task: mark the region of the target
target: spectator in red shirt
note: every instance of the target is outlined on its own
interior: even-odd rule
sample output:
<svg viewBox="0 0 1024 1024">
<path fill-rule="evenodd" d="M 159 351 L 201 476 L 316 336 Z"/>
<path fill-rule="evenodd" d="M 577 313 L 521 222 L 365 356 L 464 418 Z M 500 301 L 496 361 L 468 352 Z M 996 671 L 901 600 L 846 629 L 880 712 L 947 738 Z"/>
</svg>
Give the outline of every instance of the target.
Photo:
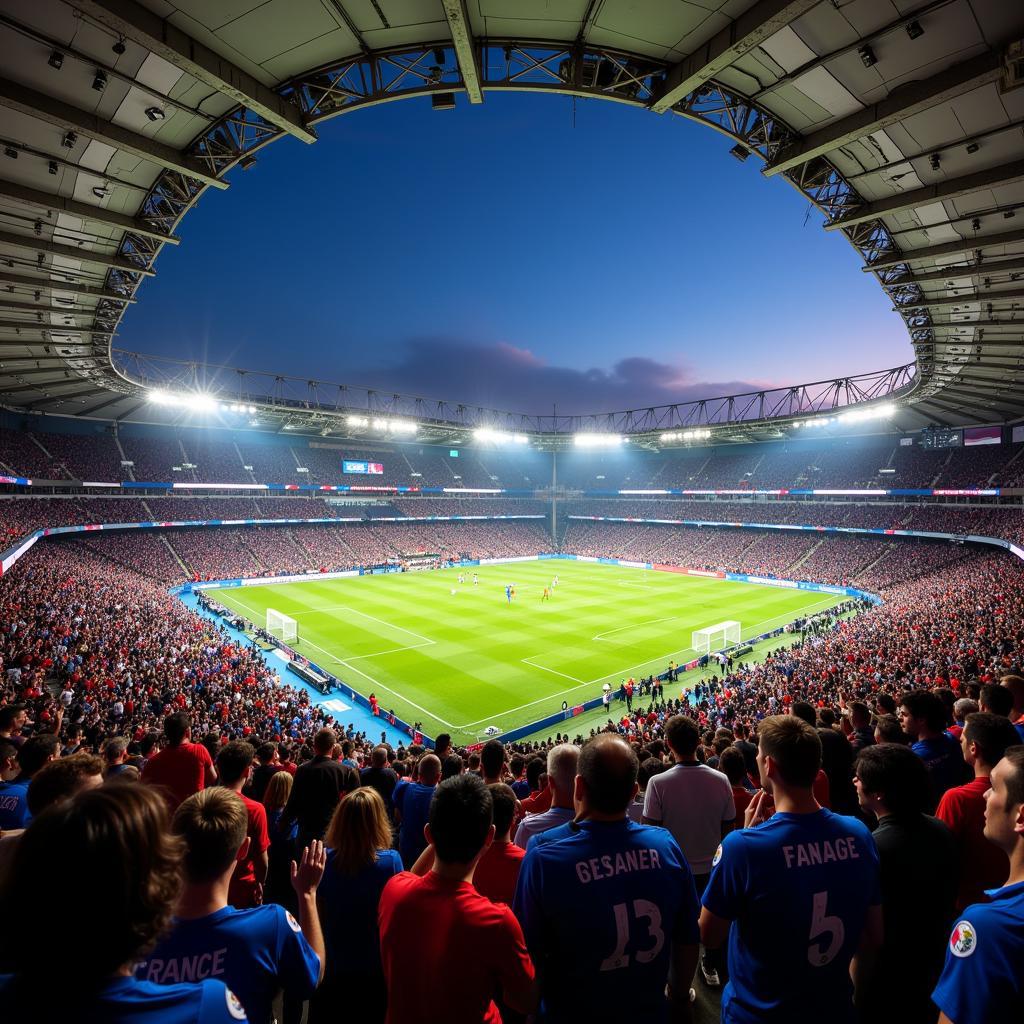
<svg viewBox="0 0 1024 1024">
<path fill-rule="evenodd" d="M 493 810 L 494 839 L 478 863 L 473 882 L 478 892 L 494 902 L 511 906 L 521 865 L 526 852 L 512 842 L 511 833 L 517 801 L 513 790 L 507 785 L 498 783 L 488 787 L 491 794 Z"/>
<path fill-rule="evenodd" d="M 209 753 L 205 747 L 200 744 L 191 743 L 191 727 L 188 715 L 183 712 L 177 712 L 164 719 L 164 735 L 168 744 L 147 762 L 142 773 L 142 781 L 152 786 L 161 787 L 172 811 L 189 796 L 217 782 L 217 773 Z"/>
<path fill-rule="evenodd" d="M 974 772 L 974 781 L 948 790 L 941 799 L 936 814 L 953 833 L 959 851 L 959 883 L 956 906 L 957 914 L 971 904 L 985 901 L 984 890 L 1001 887 L 1007 877 L 1009 866 L 1005 852 L 984 838 L 985 793 L 989 790 L 991 769 L 1002 759 L 1007 748 L 1018 743 L 1017 731 L 1005 716 L 985 713 L 977 713 L 967 716 L 961 741 L 964 759 Z"/>
<path fill-rule="evenodd" d="M 477 865 L 494 836 L 491 793 L 478 777 L 467 773 L 440 783 L 432 801 L 426 835 L 435 855 L 433 868 L 422 878 L 406 871 L 392 878 L 384 888 L 379 907 L 382 963 L 388 991 L 387 1024 L 400 1024 L 429 1015 L 441 1015 L 452 1024 L 500 1024 L 501 1017 L 493 998 L 497 993 L 514 1012 L 531 1013 L 538 1001 L 535 974 L 518 921 L 507 906 L 494 904 L 471 885 Z M 427 928 L 430 942 L 411 942 L 409 937 Z"/>
<path fill-rule="evenodd" d="M 736 810 L 737 819 L 742 817 L 754 794 L 743 785 L 743 781 L 746 776 L 746 765 L 742 754 L 736 747 L 728 747 L 720 756 L 718 770 L 725 774 L 731 784 Z"/>
<path fill-rule="evenodd" d="M 253 746 L 243 741 L 232 741 L 222 748 L 217 757 L 217 767 L 221 785 L 238 794 L 244 803 L 248 819 L 247 835 L 249 842 L 245 856 L 238 860 L 228 891 L 228 902 L 237 909 L 246 909 L 260 905 L 269 866 L 269 850 L 270 844 L 266 811 L 262 804 L 244 795 L 241 790 L 251 781 L 255 753 Z"/>
</svg>

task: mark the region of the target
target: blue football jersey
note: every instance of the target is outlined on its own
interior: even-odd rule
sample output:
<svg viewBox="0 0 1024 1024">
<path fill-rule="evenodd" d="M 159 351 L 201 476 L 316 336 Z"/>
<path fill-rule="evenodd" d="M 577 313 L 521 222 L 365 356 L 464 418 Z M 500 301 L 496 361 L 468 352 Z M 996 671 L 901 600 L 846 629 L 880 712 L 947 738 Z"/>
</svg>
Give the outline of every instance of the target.
<svg viewBox="0 0 1024 1024">
<path fill-rule="evenodd" d="M 9 782 L 0 782 L 0 831 L 11 831 L 27 827 L 31 817 L 27 804 L 28 779 L 19 779 Z"/>
<path fill-rule="evenodd" d="M 777 1021 L 787 1024 L 837 1024 L 853 1020 L 852 986 L 847 969 L 863 934 L 868 906 L 881 904 L 878 854 L 870 833 L 860 821 L 822 809 L 812 814 L 777 813 L 761 825 L 728 834 L 716 854 L 702 904 L 717 917 L 734 922 L 729 936 L 729 980 L 722 998 L 722 1021 L 728 1024 L 760 1024 Z"/>
<path fill-rule="evenodd" d="M 943 971 L 932 997 L 935 1004 L 955 1024 L 1001 1024 L 1019 1020 L 1024 1009 L 1024 892 L 1024 881 L 986 892 L 992 902 L 968 906 L 952 929 Z"/>
<path fill-rule="evenodd" d="M 244 910 L 227 907 L 206 917 L 192 920 L 175 920 L 173 929 L 137 968 L 136 978 L 159 984 L 174 984 L 218 977 L 238 996 L 250 1021 L 256 1024 L 269 1024 L 272 1016 L 271 1003 L 278 990 L 284 988 L 298 998 L 307 998 L 316 988 L 320 970 L 320 960 L 303 935 L 294 917 L 279 905 L 266 905 Z"/>
<path fill-rule="evenodd" d="M 547 1022 L 594 1020 L 633 1020 L 655 1022 L 665 1019 L 668 1006 L 664 996 L 673 943 L 697 944 L 698 904 L 692 874 L 673 836 L 665 829 L 625 821 L 569 823 L 533 837 L 520 871 L 514 904 L 529 949 L 543 978 L 541 1019 Z"/>
<path fill-rule="evenodd" d="M 10 977 L 0 979 L 0 1002 L 7 1020 L 54 1020 L 73 1021 L 77 1024 L 237 1024 L 248 1019 L 240 1001 L 222 982 L 210 979 L 197 984 L 157 985 L 130 977 L 117 978 L 88 993 L 76 991 L 74 986 L 62 988 L 58 983 L 53 991 L 42 994 L 36 989 L 24 990 Z"/>
</svg>

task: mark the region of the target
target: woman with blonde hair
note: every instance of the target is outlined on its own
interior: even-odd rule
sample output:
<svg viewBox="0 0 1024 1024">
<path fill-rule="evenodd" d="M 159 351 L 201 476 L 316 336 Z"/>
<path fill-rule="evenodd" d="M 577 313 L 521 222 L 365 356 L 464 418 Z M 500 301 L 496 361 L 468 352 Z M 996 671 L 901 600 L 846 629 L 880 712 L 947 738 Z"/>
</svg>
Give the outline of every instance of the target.
<svg viewBox="0 0 1024 1024">
<path fill-rule="evenodd" d="M 377 914 L 381 892 L 389 879 L 403 870 L 399 853 L 390 848 L 392 834 L 384 801 L 373 787 L 361 787 L 345 795 L 337 807 L 324 837 L 329 849 L 326 870 L 317 895 L 327 954 L 326 974 L 310 1005 L 309 1024 L 337 1021 L 338 1006 L 345 1006 L 348 1015 L 362 1024 L 377 1024 L 384 1021 L 386 1010 L 386 989 L 381 966 Z"/>
<path fill-rule="evenodd" d="M 262 802 L 267 814 L 268 833 L 270 838 L 269 865 L 264 902 L 273 902 L 288 908 L 294 915 L 297 911 L 295 896 L 290 880 L 290 863 L 295 853 L 294 842 L 297 835 L 297 824 L 293 823 L 289 829 L 282 830 L 284 808 L 288 801 L 293 785 L 293 775 L 281 769 L 271 776 L 264 790 Z"/>
</svg>

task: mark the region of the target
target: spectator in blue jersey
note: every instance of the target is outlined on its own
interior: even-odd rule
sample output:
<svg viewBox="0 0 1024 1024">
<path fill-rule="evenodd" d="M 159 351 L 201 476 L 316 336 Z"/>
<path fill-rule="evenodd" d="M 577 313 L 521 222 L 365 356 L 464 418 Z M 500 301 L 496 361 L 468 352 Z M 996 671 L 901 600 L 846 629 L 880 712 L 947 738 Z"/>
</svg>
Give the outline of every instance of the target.
<svg viewBox="0 0 1024 1024">
<path fill-rule="evenodd" d="M 298 998 L 308 998 L 317 986 L 323 971 L 324 949 L 315 894 L 326 862 L 322 844 L 316 842 L 303 853 L 301 863 L 292 866 L 292 879 L 299 901 L 299 921 L 280 906 L 268 905 L 239 910 L 228 904 L 228 894 L 237 863 L 245 858 L 250 841 L 249 816 L 240 795 L 226 788 L 213 786 L 186 799 L 175 812 L 171 830 L 184 841 L 184 890 L 179 900 L 172 928 L 138 967 L 136 977 L 147 982 L 169 984 L 213 978 L 222 980 L 237 994 L 249 1020 L 257 1024 L 273 1024 L 272 1001 L 280 990 Z"/>
<path fill-rule="evenodd" d="M 29 786 L 33 776 L 47 764 L 59 756 L 60 742 L 53 733 L 34 735 L 24 742 L 17 752 L 19 771 L 16 777 L 8 783 L 0 783 L 0 832 L 24 828 L 31 818 L 27 797 Z"/>
<path fill-rule="evenodd" d="M 540 813 L 528 815 L 521 820 L 515 835 L 515 844 L 526 851 L 532 837 L 571 821 L 575 813 L 573 795 L 580 748 L 573 744 L 561 743 L 550 749 L 547 759 L 547 784 L 551 794 L 550 808 Z"/>
<path fill-rule="evenodd" d="M 638 758 L 628 743 L 619 736 L 604 733 L 582 747 L 574 787 L 576 814 L 573 820 L 532 839 L 520 871 L 514 905 L 541 982 L 541 1020 L 551 1024 L 587 1020 L 688 1021 L 690 1017 L 689 983 L 694 973 L 698 956 L 697 897 L 692 874 L 676 841 L 667 830 L 634 823 L 627 818 L 627 808 L 637 792 Z M 670 971 L 680 984 L 665 995 Z"/>
<path fill-rule="evenodd" d="M 967 782 L 970 776 L 959 743 L 946 732 L 947 720 L 946 708 L 941 698 L 932 691 L 916 690 L 903 694 L 898 713 L 903 729 L 913 740 L 911 748 L 925 763 L 932 784 L 933 796 L 930 811 L 934 809 L 947 790 Z"/>
<path fill-rule="evenodd" d="M 167 832 L 167 803 L 150 788 L 117 783 L 87 791 L 42 813 L 21 838 L 10 873 L 0 893 L 0 919 L 18 924 L 0 931 L 0 963 L 11 975 L 0 979 L 0 1005 L 5 1020 L 73 1021 L 77 1024 L 233 1024 L 247 1019 L 242 1005 L 222 981 L 209 979 L 190 984 L 158 985 L 134 978 L 134 968 L 168 926 L 180 889 L 180 865 L 185 845 Z M 39 951 L 53 949 L 55 923 L 66 919 L 69 893 L 74 893 L 74 912 L 87 924 L 87 931 L 58 965 Z"/>
<path fill-rule="evenodd" d="M 844 1024 L 854 1021 L 854 981 L 861 984 L 872 955 L 882 940 L 882 916 L 878 855 L 869 831 L 859 820 L 820 808 L 811 791 L 823 757 L 818 732 L 796 715 L 767 717 L 758 724 L 758 765 L 762 789 L 745 811 L 745 827 L 726 836 L 713 861 L 713 870 L 704 896 L 700 922 L 702 940 L 707 947 L 718 948 L 728 940 L 730 979 L 723 992 L 722 1019 L 725 1024 Z"/>
<path fill-rule="evenodd" d="M 900 1024 L 935 1024 L 935 1013 L 930 997 L 941 968 L 942 954 L 953 918 L 959 860 L 953 835 L 944 823 L 924 813 L 932 794 L 927 771 L 921 759 L 904 745 L 882 744 L 864 748 L 856 763 L 855 783 L 861 808 L 878 820 L 873 835 L 879 855 L 884 928 L 884 939 L 874 971 L 857 998 L 861 1018 L 866 1022 L 894 1021 Z"/>
<path fill-rule="evenodd" d="M 428 823 L 430 803 L 441 775 L 441 762 L 435 755 L 429 754 L 422 757 L 417 765 L 418 781 L 401 781 L 395 788 L 393 797 L 395 812 L 395 820 L 399 827 L 398 849 L 406 870 L 410 869 L 427 845 L 423 828 Z"/>
<path fill-rule="evenodd" d="M 531 791 L 530 782 L 524 777 L 524 770 L 526 766 L 526 758 L 520 754 L 514 754 L 509 760 L 509 772 L 511 777 L 508 784 L 515 794 L 517 799 L 522 800 L 529 796 Z"/>
<path fill-rule="evenodd" d="M 952 927 L 942 975 L 932 997 L 940 1011 L 939 1024 L 999 1024 L 1019 1020 L 1024 999 L 1024 898 L 1024 744 L 1010 747 L 991 773 L 991 787 L 986 794 L 985 837 L 1006 853 L 1010 866 L 1005 886 L 988 891 L 989 902 L 970 905 Z"/>
<path fill-rule="evenodd" d="M 386 991 L 381 964 L 377 913 L 381 893 L 388 880 L 403 869 L 399 853 L 391 848 L 391 831 L 383 798 L 371 787 L 360 787 L 343 799 L 336 810 L 325 836 L 329 848 L 324 878 L 317 893 L 327 952 L 327 970 L 322 984 L 310 1003 L 309 1024 L 334 1024 L 338 1019 L 338 1006 L 344 1006 L 347 1017 L 365 1024 L 381 1024 L 386 1010 Z"/>
</svg>

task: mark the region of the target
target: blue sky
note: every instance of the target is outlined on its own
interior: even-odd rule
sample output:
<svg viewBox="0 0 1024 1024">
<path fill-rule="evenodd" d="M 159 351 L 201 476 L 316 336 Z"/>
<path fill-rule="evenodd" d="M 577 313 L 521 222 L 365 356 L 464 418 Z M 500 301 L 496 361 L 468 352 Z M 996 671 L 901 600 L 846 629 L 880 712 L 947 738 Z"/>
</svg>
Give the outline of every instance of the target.
<svg viewBox="0 0 1024 1024">
<path fill-rule="evenodd" d="M 843 237 L 822 231 L 820 215 L 788 184 L 762 179 L 756 158 L 742 164 L 727 154 L 731 142 L 714 131 L 669 115 L 659 117 L 614 103 L 547 95 L 487 95 L 484 105 L 472 108 L 461 95 L 455 111 L 433 112 L 425 99 L 406 100 L 354 112 L 320 126 L 321 141 L 309 147 L 288 139 L 264 149 L 252 170 L 233 172 L 228 192 L 208 192 L 180 226 L 181 246 L 167 247 L 121 327 L 120 347 L 527 411 L 593 412 L 704 397 L 752 386 L 782 385 L 888 367 L 913 358 L 902 323 Z"/>
</svg>

